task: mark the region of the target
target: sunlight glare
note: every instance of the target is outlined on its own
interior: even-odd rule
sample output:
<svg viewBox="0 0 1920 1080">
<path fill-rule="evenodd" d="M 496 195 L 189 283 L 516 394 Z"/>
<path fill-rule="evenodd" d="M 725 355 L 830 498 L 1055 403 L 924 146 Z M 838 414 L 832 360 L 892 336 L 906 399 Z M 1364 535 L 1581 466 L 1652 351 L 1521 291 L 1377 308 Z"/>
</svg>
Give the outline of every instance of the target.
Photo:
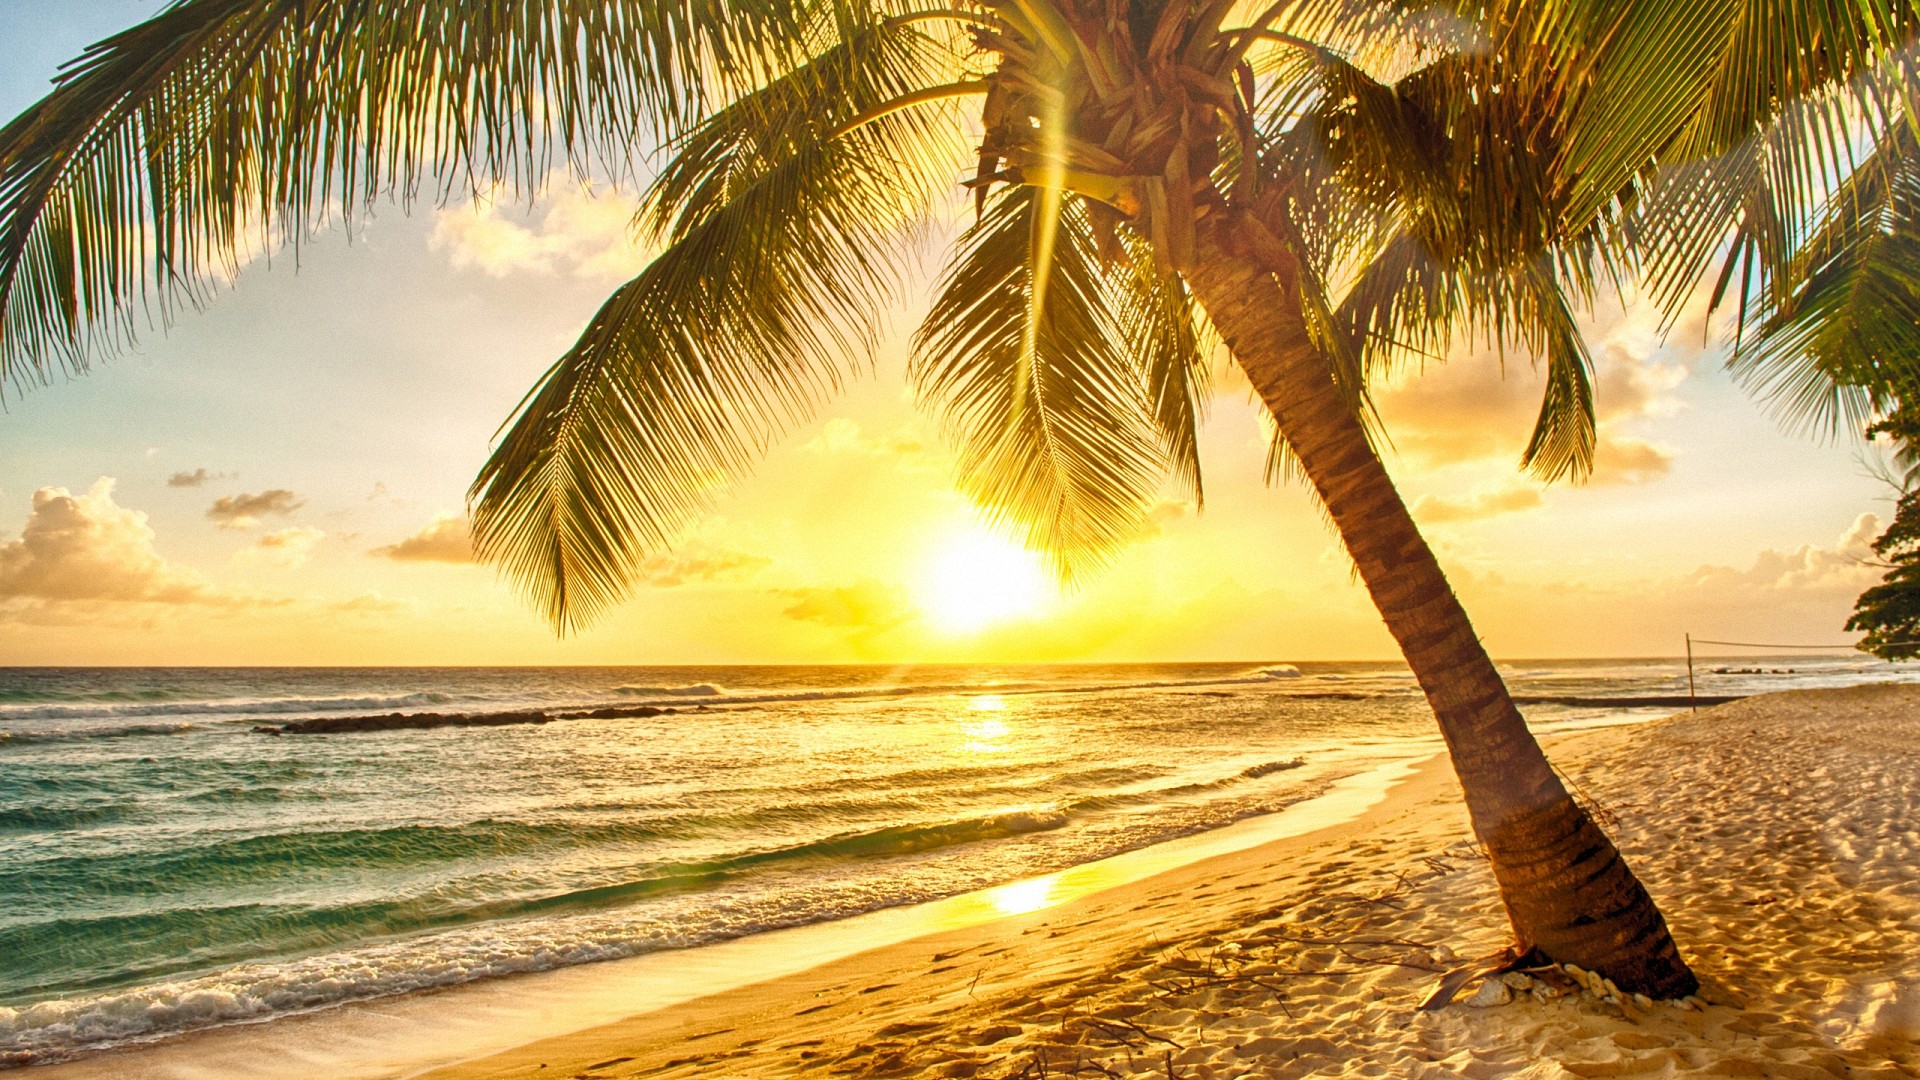
<svg viewBox="0 0 1920 1080">
<path fill-rule="evenodd" d="M 1038 613 L 1051 594 L 1052 586 L 1038 558 L 1027 550 L 991 534 L 976 532 L 957 537 L 933 555 L 919 596 L 923 610 L 938 628 L 951 633 L 972 633 L 1009 620 Z"/>
<path fill-rule="evenodd" d="M 1055 874 L 999 887 L 990 891 L 990 898 L 995 907 L 1003 913 L 1009 915 L 1025 914 L 1047 907 L 1053 899 L 1051 895 L 1060 875 Z"/>
</svg>

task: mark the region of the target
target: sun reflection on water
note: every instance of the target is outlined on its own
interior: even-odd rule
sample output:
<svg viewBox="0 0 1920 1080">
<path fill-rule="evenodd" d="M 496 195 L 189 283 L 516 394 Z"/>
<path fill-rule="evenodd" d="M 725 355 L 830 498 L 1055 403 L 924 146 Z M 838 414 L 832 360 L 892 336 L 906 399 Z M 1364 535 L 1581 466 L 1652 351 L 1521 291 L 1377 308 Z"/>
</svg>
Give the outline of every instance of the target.
<svg viewBox="0 0 1920 1080">
<path fill-rule="evenodd" d="M 1011 728 L 1000 716 L 1008 710 L 1005 698 L 999 695 L 979 695 L 968 700 L 965 713 L 959 718 L 959 728 L 963 739 L 959 749 L 971 754 L 993 754 L 1005 752 L 1008 748 L 1003 740 L 1011 733 Z"/>
</svg>

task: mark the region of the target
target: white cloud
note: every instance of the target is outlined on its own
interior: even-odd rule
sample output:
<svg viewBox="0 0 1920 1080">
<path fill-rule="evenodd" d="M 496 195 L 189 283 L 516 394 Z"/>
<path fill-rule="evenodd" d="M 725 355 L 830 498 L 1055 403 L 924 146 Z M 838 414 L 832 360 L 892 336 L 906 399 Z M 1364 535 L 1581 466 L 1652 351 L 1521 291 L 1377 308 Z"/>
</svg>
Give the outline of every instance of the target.
<svg viewBox="0 0 1920 1080">
<path fill-rule="evenodd" d="M 478 269 L 497 278 L 519 273 L 550 274 L 565 272 L 584 278 L 625 279 L 638 273 L 651 257 L 649 249 L 639 241 L 631 224 L 637 206 L 633 199 L 615 194 L 597 195 L 564 178 L 552 185 L 530 213 L 517 207 L 504 214 L 498 201 L 490 197 L 438 213 L 431 239 L 434 250 L 445 250 L 456 269 Z"/>
<path fill-rule="evenodd" d="M 769 558 L 697 542 L 677 552 L 650 557 L 642 563 L 639 578 L 645 584 L 656 587 L 675 587 L 687 584 L 736 580 L 752 576 L 771 562 Z"/>
<path fill-rule="evenodd" d="M 1541 505 L 1545 498 L 1537 485 L 1523 481 L 1513 481 L 1492 487 L 1479 489 L 1467 496 L 1451 497 L 1429 494 L 1420 496 L 1411 508 L 1414 517 L 1423 524 L 1437 524 L 1473 520 L 1529 509 Z"/>
<path fill-rule="evenodd" d="M 1872 541 L 1884 528 L 1876 514 L 1862 512 L 1831 546 L 1803 545 L 1789 552 L 1771 549 L 1761 552 L 1750 567 L 1743 569 L 1718 566 L 1702 566 L 1684 579 L 1685 587 L 1713 592 L 1764 593 L 1786 593 L 1816 591 L 1837 592 L 1851 596 L 1877 581 L 1886 570 L 1873 564 Z"/>
<path fill-rule="evenodd" d="M 904 588 L 895 584 L 864 578 L 844 586 L 819 586 L 776 589 L 774 593 L 789 603 L 781 612 L 788 619 L 863 633 L 882 631 L 901 625 L 912 617 L 913 609 Z"/>
<path fill-rule="evenodd" d="M 255 543 L 237 553 L 236 558 L 244 562 L 275 566 L 285 569 L 294 569 L 306 563 L 314 548 L 327 534 L 319 529 L 302 526 L 296 526 L 262 535 Z"/>
<path fill-rule="evenodd" d="M 391 599 L 376 591 L 371 591 L 347 599 L 334 602 L 328 605 L 328 610 L 340 614 L 373 616 L 392 614 L 409 610 L 411 605 L 403 601 Z"/>
<path fill-rule="evenodd" d="M 1523 354 L 1500 355 L 1491 350 L 1461 350 L 1449 362 L 1411 369 L 1382 389 L 1378 396 L 1394 447 L 1415 464 L 1432 469 L 1479 462 L 1512 471 L 1538 416 L 1545 374 Z M 1671 470 L 1672 451 L 1629 432 L 1643 422 L 1674 416 L 1687 407 L 1677 391 L 1703 353 L 1704 304 L 1691 306 L 1671 334 L 1660 333 L 1659 314 L 1650 303 L 1636 302 L 1628 310 L 1590 321 L 1584 328 L 1592 355 L 1597 441 L 1592 484 L 1640 484 L 1658 480 Z"/>
<path fill-rule="evenodd" d="M 305 505 L 305 501 L 286 489 L 271 489 L 256 494 L 248 493 L 219 497 L 206 512 L 206 516 L 224 529 L 244 530 L 256 527 L 262 515 L 286 516 Z"/>
<path fill-rule="evenodd" d="M 886 434 L 873 434 L 847 417 L 833 417 L 813 436 L 801 444 L 802 452 L 830 457 L 871 457 L 888 461 L 905 473 L 925 473 L 947 468 L 947 460 L 918 424 L 911 421 Z"/>
<path fill-rule="evenodd" d="M 471 563 L 475 561 L 467 520 L 464 515 L 443 513 L 418 532 L 396 543 L 373 549 L 369 554 L 403 562 Z"/>
<path fill-rule="evenodd" d="M 166 482 L 169 488 L 195 488 L 204 486 L 208 481 L 227 478 L 227 474 L 210 472 L 202 466 L 190 472 L 181 471 L 171 474 Z"/>
<path fill-rule="evenodd" d="M 0 546 L 0 598 L 51 601 L 139 601 L 163 603 L 218 603 L 227 601 L 190 570 L 174 566 L 153 549 L 155 535 L 144 512 L 119 506 L 113 499 L 114 479 L 102 476 L 84 494 L 74 494 L 62 487 L 44 487 L 33 493 L 31 513 L 19 537 Z"/>
</svg>

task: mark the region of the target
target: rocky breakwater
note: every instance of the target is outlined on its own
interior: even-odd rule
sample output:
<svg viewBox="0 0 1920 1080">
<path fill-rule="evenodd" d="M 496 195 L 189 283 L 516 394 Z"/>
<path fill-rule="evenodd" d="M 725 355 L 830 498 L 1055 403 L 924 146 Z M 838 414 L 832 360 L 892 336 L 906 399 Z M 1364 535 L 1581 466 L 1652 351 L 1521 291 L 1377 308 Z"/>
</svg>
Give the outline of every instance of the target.
<svg viewBox="0 0 1920 1080">
<path fill-rule="evenodd" d="M 272 735 L 310 735 L 460 727 L 484 727 L 549 723 L 564 720 L 642 718 L 675 714 L 677 709 L 646 705 L 610 706 L 581 710 L 519 710 L 479 713 L 394 713 L 302 719 L 279 724 L 258 724 L 253 732 Z M 698 711 L 707 711 L 702 705 Z"/>
</svg>

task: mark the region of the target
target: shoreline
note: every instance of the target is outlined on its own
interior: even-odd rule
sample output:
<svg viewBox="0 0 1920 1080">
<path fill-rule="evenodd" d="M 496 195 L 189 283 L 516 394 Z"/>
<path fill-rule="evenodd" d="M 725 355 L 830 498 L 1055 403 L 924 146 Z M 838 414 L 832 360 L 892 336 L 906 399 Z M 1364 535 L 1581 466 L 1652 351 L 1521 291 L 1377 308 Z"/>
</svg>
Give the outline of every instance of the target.
<svg viewBox="0 0 1920 1080">
<path fill-rule="evenodd" d="M 1711 1004 L 1701 1013 L 1658 1004 L 1650 1012 L 1534 989 L 1508 1005 L 1416 1010 L 1442 969 L 1505 944 L 1506 926 L 1444 757 L 1400 761 L 1404 774 L 1341 818 L 1225 852 L 1203 853 L 1084 893 L 1023 882 L 924 906 L 971 900 L 986 918 L 848 950 L 853 927 L 921 909 L 898 909 L 701 948 L 701 956 L 772 945 L 786 963 L 712 994 L 682 951 L 507 979 L 239 1028 L 223 1028 L 19 1072 L 30 1080 L 318 1076 L 488 1080 L 522 1077 L 741 1076 L 1173 1076 L 1198 1080 L 1286 1080 L 1306 1076 L 1569 1080 L 1576 1077 L 1920 1077 L 1920 688 L 1886 685 L 1775 694 L 1648 723 L 1570 731 L 1542 739 L 1574 790 L 1590 802 L 1663 909 Z M 651 1008 L 598 977 L 650 959 L 685 992 L 679 1002 Z M 842 939 L 838 955 L 810 954 L 791 944 L 811 934 Z M 1320 803 L 1316 799 L 1186 841 L 1213 837 Z M 539 1019 L 545 1038 L 500 1022 L 507 1016 Z M 432 1039 L 437 1061 L 397 1060 Z"/>
<path fill-rule="evenodd" d="M 1319 790 L 1280 810 L 1046 874 L 926 902 L 878 909 L 842 918 L 763 931 L 733 939 L 357 1001 L 129 1041 L 55 1061 L 0 1070 L 30 1080 L 117 1080 L 123 1078 L 218 1080 L 247 1077 L 327 1075 L 331 1080 L 372 1080 L 429 1075 L 449 1064 L 512 1050 L 786 979 L 926 940 L 971 930 L 1063 906 L 1204 863 L 1365 820 L 1433 764 L 1440 753 L 1438 736 L 1404 744 L 1405 753 L 1355 759 L 1360 767 L 1331 776 Z M 475 1053 L 451 1055 L 445 1050 L 450 1028 Z"/>
</svg>

